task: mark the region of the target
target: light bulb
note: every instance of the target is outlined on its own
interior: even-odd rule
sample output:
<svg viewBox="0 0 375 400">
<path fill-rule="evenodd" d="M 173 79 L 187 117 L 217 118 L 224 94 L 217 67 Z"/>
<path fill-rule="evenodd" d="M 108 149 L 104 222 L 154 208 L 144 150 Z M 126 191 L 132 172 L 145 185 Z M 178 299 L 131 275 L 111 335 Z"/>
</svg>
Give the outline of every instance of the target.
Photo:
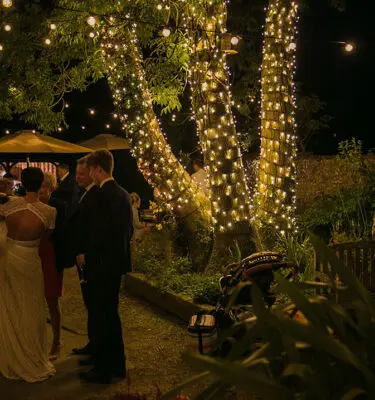
<svg viewBox="0 0 375 400">
<path fill-rule="evenodd" d="M 5 134 L 9 134 L 10 132 L 11 131 L 7 130 L 6 129 Z"/>
<path fill-rule="evenodd" d="M 234 45 L 238 45 L 239 41 L 239 38 L 237 36 L 233 36 L 231 39 L 231 44 Z"/>
<path fill-rule="evenodd" d="M 60 126 L 58 129 L 59 132 L 62 132 L 62 128 Z"/>
<path fill-rule="evenodd" d="M 97 20 L 94 16 L 90 16 L 89 18 L 88 16 L 87 22 L 90 26 L 94 26 L 97 22 Z"/>
<path fill-rule="evenodd" d="M 4 26 L 4 30 L 8 32 L 11 31 L 12 28 L 11 25 L 7 24 Z"/>
<path fill-rule="evenodd" d="M 162 30 L 162 34 L 165 38 L 166 37 L 170 36 L 171 32 L 169 28 L 165 28 Z"/>
<path fill-rule="evenodd" d="M 297 46 L 296 43 L 290 43 L 289 48 L 289 50 L 293 50 L 292 51 L 296 50 Z"/>
<path fill-rule="evenodd" d="M 69 108 L 69 103 L 66 103 L 65 106 L 65 108 Z"/>
<path fill-rule="evenodd" d="M 95 33 L 94 32 L 90 32 L 89 36 L 90 38 L 94 38 L 95 37 Z"/>
<path fill-rule="evenodd" d="M 7 8 L 10 8 L 12 6 L 13 2 L 12 0 L 2 0 L 2 5 Z"/>
<path fill-rule="evenodd" d="M 89 111 L 91 115 L 94 115 L 95 114 L 95 110 L 94 109 L 90 109 Z"/>
<path fill-rule="evenodd" d="M 50 45 L 51 43 L 51 41 L 48 37 L 46 40 L 45 38 L 45 43 L 46 45 Z"/>
<path fill-rule="evenodd" d="M 51 24 L 50 27 L 51 30 L 55 30 L 56 28 L 56 24 Z"/>
<path fill-rule="evenodd" d="M 350 43 L 346 43 L 345 47 L 345 51 L 348 52 L 352 52 L 354 49 L 354 45 Z"/>
<path fill-rule="evenodd" d="M 2 44 L 0 44 L 0 51 L 4 51 L 2 50 L 4 49 Z"/>
<path fill-rule="evenodd" d="M 106 128 L 109 129 L 110 127 L 110 125 L 108 124 L 106 124 Z"/>
<path fill-rule="evenodd" d="M 84 130 L 87 128 L 84 126 L 82 126 L 81 129 Z"/>
</svg>

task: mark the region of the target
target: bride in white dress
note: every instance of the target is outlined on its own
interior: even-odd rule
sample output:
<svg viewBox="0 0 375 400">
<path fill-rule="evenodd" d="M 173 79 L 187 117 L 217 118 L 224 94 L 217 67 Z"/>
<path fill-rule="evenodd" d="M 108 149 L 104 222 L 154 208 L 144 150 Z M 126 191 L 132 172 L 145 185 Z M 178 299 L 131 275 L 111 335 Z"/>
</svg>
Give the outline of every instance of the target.
<svg viewBox="0 0 375 400">
<path fill-rule="evenodd" d="M 42 236 L 54 229 L 56 214 L 55 209 L 40 202 L 38 193 L 43 181 L 43 172 L 37 168 L 27 168 L 22 173 L 22 181 L 27 193 L 25 197 L 10 197 L 7 202 L 0 201 L 0 374 L 9 379 L 22 380 L 32 383 L 42 381 L 49 378 L 56 372 L 49 360 L 47 337 L 43 276 L 39 254 L 39 243 Z"/>
</svg>

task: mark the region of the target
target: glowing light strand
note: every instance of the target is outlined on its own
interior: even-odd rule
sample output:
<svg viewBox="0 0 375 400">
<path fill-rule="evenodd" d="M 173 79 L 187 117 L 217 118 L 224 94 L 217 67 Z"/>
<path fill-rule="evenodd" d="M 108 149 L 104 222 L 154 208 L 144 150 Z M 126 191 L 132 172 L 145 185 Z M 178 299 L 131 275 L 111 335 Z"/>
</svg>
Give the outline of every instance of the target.
<svg viewBox="0 0 375 400">
<path fill-rule="evenodd" d="M 261 150 L 259 167 L 257 191 L 255 195 L 255 203 L 257 207 L 257 218 L 263 223 L 273 225 L 276 230 L 282 233 L 296 231 L 295 211 L 296 159 L 297 152 L 295 114 L 296 104 L 294 84 L 295 60 L 295 46 L 296 25 L 298 21 L 298 6 L 295 2 L 288 0 L 271 0 L 267 13 L 263 53 L 262 74 L 261 129 Z"/>
</svg>

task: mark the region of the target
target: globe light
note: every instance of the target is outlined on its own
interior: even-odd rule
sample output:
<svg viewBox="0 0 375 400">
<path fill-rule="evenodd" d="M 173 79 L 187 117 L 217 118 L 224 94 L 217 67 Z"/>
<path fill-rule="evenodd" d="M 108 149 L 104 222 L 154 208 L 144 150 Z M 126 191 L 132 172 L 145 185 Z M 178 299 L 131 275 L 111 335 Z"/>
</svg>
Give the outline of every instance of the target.
<svg viewBox="0 0 375 400">
<path fill-rule="evenodd" d="M 4 26 L 4 30 L 8 32 L 11 31 L 12 28 L 11 25 L 7 24 Z"/>
<path fill-rule="evenodd" d="M 59 132 L 62 132 L 63 129 L 60 127 L 58 129 Z"/>
<path fill-rule="evenodd" d="M 0 44 L 0 51 L 3 51 L 4 48 L 2 44 Z"/>
<path fill-rule="evenodd" d="M 12 6 L 13 2 L 12 0 L 2 0 L 2 5 L 7 8 L 10 8 Z"/>
<path fill-rule="evenodd" d="M 106 128 L 109 129 L 110 127 L 110 125 L 108 124 L 106 124 Z"/>
<path fill-rule="evenodd" d="M 90 115 L 95 115 L 95 110 L 94 109 L 90 109 L 90 111 L 89 109 Z"/>
<path fill-rule="evenodd" d="M 87 22 L 90 26 L 94 26 L 97 22 L 97 20 L 94 16 L 90 16 L 89 18 L 88 16 Z"/>
<path fill-rule="evenodd" d="M 157 7 L 158 10 L 162 10 L 163 7 L 162 4 L 158 4 Z"/>
<path fill-rule="evenodd" d="M 5 130 L 5 134 L 10 134 L 10 131 L 9 130 Z"/>
<path fill-rule="evenodd" d="M 297 46 L 296 43 L 290 43 L 289 48 L 289 50 L 293 50 L 292 51 L 296 50 Z"/>
<path fill-rule="evenodd" d="M 69 108 L 69 103 L 66 103 L 65 106 L 65 108 Z"/>
<path fill-rule="evenodd" d="M 51 41 L 48 37 L 46 40 L 45 38 L 45 43 L 46 45 L 50 45 L 51 43 Z"/>
<path fill-rule="evenodd" d="M 165 37 L 169 37 L 171 33 L 171 30 L 168 28 L 164 28 L 162 31 L 162 35 Z"/>
<path fill-rule="evenodd" d="M 84 130 L 87 128 L 85 126 L 81 126 L 81 129 Z"/>
<path fill-rule="evenodd" d="M 233 36 L 231 39 L 231 44 L 234 45 L 238 45 L 239 41 L 239 38 L 237 36 Z"/>
<path fill-rule="evenodd" d="M 350 53 L 351 52 L 354 50 L 354 45 L 350 43 L 346 43 L 345 46 L 345 51 Z"/>
<path fill-rule="evenodd" d="M 90 38 L 94 38 L 95 37 L 95 33 L 94 32 L 90 32 L 89 36 Z"/>
<path fill-rule="evenodd" d="M 55 30 L 56 28 L 56 24 L 51 24 L 50 27 L 51 30 Z"/>
</svg>

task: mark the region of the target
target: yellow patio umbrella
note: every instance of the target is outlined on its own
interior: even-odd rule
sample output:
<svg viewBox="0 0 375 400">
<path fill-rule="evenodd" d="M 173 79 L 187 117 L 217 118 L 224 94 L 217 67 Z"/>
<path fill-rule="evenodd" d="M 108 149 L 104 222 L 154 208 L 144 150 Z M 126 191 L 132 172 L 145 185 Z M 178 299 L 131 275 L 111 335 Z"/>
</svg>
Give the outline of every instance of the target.
<svg viewBox="0 0 375 400">
<path fill-rule="evenodd" d="M 0 154 L 24 154 L 28 156 L 32 154 L 82 154 L 91 152 L 92 150 L 88 148 L 51 137 L 49 136 L 43 135 L 35 131 L 29 130 L 23 130 L 0 139 Z"/>
<path fill-rule="evenodd" d="M 128 141 L 124 138 L 110 134 L 99 134 L 93 138 L 80 142 L 79 144 L 85 147 L 89 148 L 93 150 L 105 149 L 110 150 L 126 150 L 130 149 L 130 145 Z"/>
</svg>

